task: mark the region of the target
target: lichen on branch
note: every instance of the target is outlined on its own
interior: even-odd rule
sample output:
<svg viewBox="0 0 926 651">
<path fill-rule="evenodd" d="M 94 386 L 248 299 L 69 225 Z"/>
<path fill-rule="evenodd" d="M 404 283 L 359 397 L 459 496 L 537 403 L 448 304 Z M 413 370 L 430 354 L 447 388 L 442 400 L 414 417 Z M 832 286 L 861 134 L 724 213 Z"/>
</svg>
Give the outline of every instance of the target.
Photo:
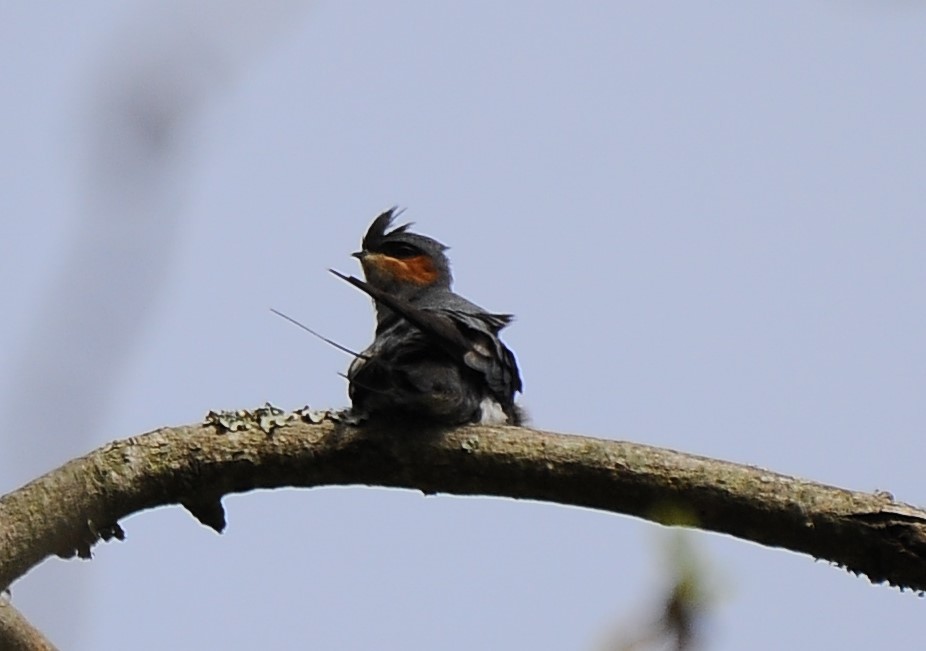
<svg viewBox="0 0 926 651">
<path fill-rule="evenodd" d="M 427 494 L 488 495 L 580 506 L 718 532 L 827 560 L 876 582 L 921 591 L 926 590 L 926 511 L 893 500 L 890 494 L 854 492 L 751 467 L 639 444 L 546 432 L 526 428 L 473 426 L 439 431 L 418 426 L 356 426 L 334 413 L 306 410 L 288 413 L 250 411 L 214 413 L 205 423 L 162 429 L 107 445 L 68 463 L 0 499 L 0 590 L 50 555 L 87 557 L 96 541 L 124 537 L 118 521 L 139 510 L 180 503 L 203 523 L 219 531 L 226 525 L 221 497 L 258 488 L 364 485 L 418 489 Z M 229 413 L 241 414 L 242 424 L 229 426 Z"/>
</svg>

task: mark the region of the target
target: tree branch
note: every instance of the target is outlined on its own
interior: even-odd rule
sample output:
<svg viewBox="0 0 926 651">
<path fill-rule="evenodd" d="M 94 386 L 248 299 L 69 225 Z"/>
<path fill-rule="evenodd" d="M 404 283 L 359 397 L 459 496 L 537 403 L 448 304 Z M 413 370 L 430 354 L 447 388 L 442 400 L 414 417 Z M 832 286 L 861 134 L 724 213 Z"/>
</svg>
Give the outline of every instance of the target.
<svg viewBox="0 0 926 651">
<path fill-rule="evenodd" d="M 215 418 L 213 423 L 163 429 L 106 445 L 0 498 L 0 588 L 8 585 L 50 554 L 89 557 L 91 546 L 101 539 L 123 536 L 117 521 L 136 511 L 180 502 L 202 522 L 221 532 L 225 522 L 220 500 L 225 494 L 263 488 L 358 484 L 418 489 L 427 494 L 490 495 L 574 505 L 631 515 L 666 524 L 680 524 L 723 533 L 828 560 L 869 579 L 919 591 L 926 590 L 926 511 L 894 501 L 889 494 L 853 492 L 750 467 L 638 444 L 543 432 L 524 428 L 471 426 L 448 431 L 423 431 L 419 428 L 351 427 L 328 416 L 314 424 L 320 418 L 300 412 L 258 423 L 273 432 L 254 427 L 233 432 L 244 425 Z"/>
<path fill-rule="evenodd" d="M 55 647 L 14 608 L 5 597 L 0 596 L 0 649 L 7 651 L 55 651 Z"/>
</svg>

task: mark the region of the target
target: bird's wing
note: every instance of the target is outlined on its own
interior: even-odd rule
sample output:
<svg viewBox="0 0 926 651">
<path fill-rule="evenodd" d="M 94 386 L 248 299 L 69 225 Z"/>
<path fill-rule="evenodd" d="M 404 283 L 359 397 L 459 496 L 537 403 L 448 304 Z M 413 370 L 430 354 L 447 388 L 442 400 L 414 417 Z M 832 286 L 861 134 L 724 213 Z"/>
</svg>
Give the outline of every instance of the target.
<svg viewBox="0 0 926 651">
<path fill-rule="evenodd" d="M 433 306 L 423 309 L 354 277 L 330 270 L 335 275 L 363 291 L 420 329 L 453 358 L 459 360 L 468 367 L 483 374 L 490 389 L 505 404 L 512 403 L 514 392 L 521 390 L 522 385 L 514 355 L 497 337 L 497 332 L 512 319 L 509 315 L 494 315 L 486 312 L 455 295 L 457 305 L 447 308 Z"/>
<path fill-rule="evenodd" d="M 447 309 L 446 314 L 456 323 L 462 326 L 466 331 L 466 337 L 471 346 L 463 358 L 467 366 L 483 373 L 493 393 L 508 399 L 516 392 L 521 391 L 522 385 L 516 361 L 513 354 L 497 335 L 499 330 L 511 320 L 505 315 L 498 315 L 481 312 L 474 313 Z"/>
<path fill-rule="evenodd" d="M 457 356 L 468 350 L 470 343 L 447 316 L 433 310 L 422 310 L 403 299 L 394 296 L 373 286 L 368 283 L 353 276 L 348 276 L 330 268 L 330 272 L 366 293 L 436 339 L 438 343 L 450 353 Z"/>
</svg>

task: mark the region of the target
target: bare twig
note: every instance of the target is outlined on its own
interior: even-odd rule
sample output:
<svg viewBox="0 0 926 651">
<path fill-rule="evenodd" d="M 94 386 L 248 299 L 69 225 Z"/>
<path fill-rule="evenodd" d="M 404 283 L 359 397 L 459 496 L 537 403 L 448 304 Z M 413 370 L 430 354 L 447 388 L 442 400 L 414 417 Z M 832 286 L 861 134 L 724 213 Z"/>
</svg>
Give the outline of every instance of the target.
<svg viewBox="0 0 926 651">
<path fill-rule="evenodd" d="M 577 505 L 723 533 L 825 559 L 874 581 L 920 591 L 926 589 L 926 511 L 894 501 L 889 494 L 853 492 L 745 466 L 638 444 L 543 432 L 524 428 L 475 426 L 440 432 L 413 428 L 351 427 L 329 419 L 316 424 L 295 421 L 276 428 L 270 435 L 259 429 L 229 432 L 213 424 L 167 428 L 107 445 L 0 498 L 0 587 L 6 586 L 50 554 L 89 556 L 91 546 L 101 539 L 123 536 L 117 521 L 136 511 L 180 502 L 202 522 L 220 531 L 225 523 L 220 498 L 227 494 L 261 488 L 361 484 L 418 489 L 427 494 L 492 495 Z M 683 522 L 672 513 L 686 513 Z"/>
</svg>

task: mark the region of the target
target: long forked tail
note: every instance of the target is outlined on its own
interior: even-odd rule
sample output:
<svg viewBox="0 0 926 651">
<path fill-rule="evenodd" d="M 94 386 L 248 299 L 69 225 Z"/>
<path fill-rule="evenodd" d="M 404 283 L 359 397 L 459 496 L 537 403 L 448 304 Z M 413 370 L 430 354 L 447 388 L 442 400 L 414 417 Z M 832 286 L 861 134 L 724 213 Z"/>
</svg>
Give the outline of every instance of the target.
<svg viewBox="0 0 926 651">
<path fill-rule="evenodd" d="M 335 348 L 356 358 L 368 361 L 371 359 L 368 355 L 364 355 L 346 347 L 322 335 L 295 319 L 271 307 L 270 311 L 309 333 Z"/>
<path fill-rule="evenodd" d="M 271 307 L 270 311 L 277 315 L 341 351 L 360 359 L 367 361 L 373 360 L 371 356 L 356 352 L 322 335 L 295 319 Z M 348 381 L 369 391 L 385 395 L 392 395 L 388 391 L 361 383 L 345 374 L 339 372 L 338 375 Z M 391 368 L 391 365 L 383 363 L 382 360 L 375 360 L 377 364 L 379 364 L 386 368 Z"/>
</svg>

